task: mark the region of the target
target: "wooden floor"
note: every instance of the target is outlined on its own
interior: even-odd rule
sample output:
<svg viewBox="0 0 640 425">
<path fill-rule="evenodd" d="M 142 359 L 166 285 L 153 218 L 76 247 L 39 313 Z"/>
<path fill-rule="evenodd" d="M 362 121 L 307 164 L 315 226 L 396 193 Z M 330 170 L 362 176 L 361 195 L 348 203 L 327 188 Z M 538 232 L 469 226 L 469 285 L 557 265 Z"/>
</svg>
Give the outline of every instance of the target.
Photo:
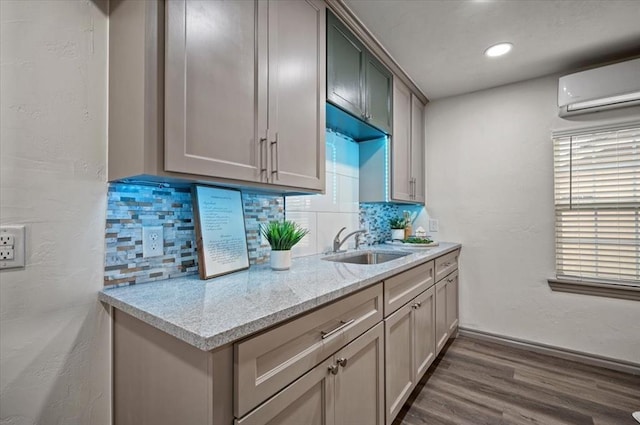
<svg viewBox="0 0 640 425">
<path fill-rule="evenodd" d="M 640 410 L 640 377 L 574 362 L 466 337 L 459 336 L 439 357 L 421 381 L 401 411 L 393 425 L 441 424 L 470 425 L 542 424 L 547 425 L 571 424 L 582 425 L 639 425 L 631 416 L 632 411 Z"/>
</svg>

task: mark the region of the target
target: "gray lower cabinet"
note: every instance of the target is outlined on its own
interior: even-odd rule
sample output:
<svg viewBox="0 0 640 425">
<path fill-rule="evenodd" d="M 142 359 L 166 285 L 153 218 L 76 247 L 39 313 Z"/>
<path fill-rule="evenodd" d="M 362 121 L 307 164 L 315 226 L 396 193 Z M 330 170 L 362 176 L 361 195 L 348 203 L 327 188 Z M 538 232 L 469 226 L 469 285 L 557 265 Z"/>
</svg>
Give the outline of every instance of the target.
<svg viewBox="0 0 640 425">
<path fill-rule="evenodd" d="M 384 340 L 383 327 L 380 323 L 350 343 L 334 355 L 317 366 L 244 417 L 235 421 L 236 425 L 289 425 L 312 424 L 322 425 L 345 424 L 380 425 L 384 423 L 383 395 L 384 385 Z"/>
<path fill-rule="evenodd" d="M 417 384 L 449 338 L 455 334 L 458 322 L 458 251 L 456 250 L 408 270 L 252 336 L 209 352 L 200 350 L 165 333 L 117 309 L 113 309 L 113 384 L 115 425 L 157 425 L 183 423 L 209 425 L 282 425 L 321 424 L 376 425 L 391 424 Z"/>
<path fill-rule="evenodd" d="M 335 425 L 335 407 L 335 379 L 329 370 L 334 364 L 334 359 L 330 358 L 323 362 L 255 410 L 241 419 L 234 421 L 239 425 L 263 425 L 267 424 L 296 425 L 304 424 L 315 425 Z"/>
<path fill-rule="evenodd" d="M 391 160 L 392 166 L 391 183 L 391 199 L 397 201 L 415 203 L 425 203 L 424 136 L 424 106 L 402 81 L 396 80 L 393 86 L 393 125 L 394 129 L 391 144 Z"/>
<path fill-rule="evenodd" d="M 335 105 L 388 134 L 393 132 L 392 95 L 393 78 L 391 72 L 374 57 L 348 28 L 337 18 L 329 12 L 327 19 L 327 100 Z"/>
<path fill-rule="evenodd" d="M 335 424 L 342 424 L 383 425 L 385 421 L 384 410 L 384 391 L 385 387 L 384 358 L 384 331 L 382 323 L 378 323 L 375 327 L 348 345 L 334 356 L 336 364 L 341 368 L 335 376 Z"/>
<path fill-rule="evenodd" d="M 434 287 L 430 287 L 394 313 L 385 319 L 385 351 L 386 395 L 386 424 L 390 425 L 393 421 L 419 381 L 435 358 L 435 310 Z"/>
<path fill-rule="evenodd" d="M 446 282 L 446 323 L 449 335 L 453 335 L 457 329 L 459 320 L 458 307 L 459 294 L 458 293 L 458 271 L 454 272 L 445 278 Z"/>
<path fill-rule="evenodd" d="M 435 314 L 436 310 L 435 299 L 435 288 L 432 286 L 414 299 L 414 323 L 415 327 L 414 340 L 414 371 L 416 382 L 422 377 L 434 360 L 436 355 L 435 342 Z"/>
<path fill-rule="evenodd" d="M 391 424 L 408 398 L 416 383 L 413 371 L 413 351 L 412 347 L 415 332 L 412 307 L 410 302 L 385 319 L 385 360 L 386 366 L 385 370 L 386 378 L 386 423 Z"/>
<path fill-rule="evenodd" d="M 436 339 L 436 354 L 440 353 L 447 341 L 449 336 L 446 313 L 446 306 L 447 302 L 446 297 L 446 281 L 443 280 L 435 284 L 436 321 L 435 323 Z"/>
<path fill-rule="evenodd" d="M 435 284 L 436 322 L 436 353 L 440 352 L 450 337 L 454 336 L 458 325 L 458 271 L 456 270 Z"/>
<path fill-rule="evenodd" d="M 233 410 L 233 346 L 230 344 L 209 352 L 201 350 L 180 340 L 113 307 L 112 349 L 113 425 L 165 425 L 186 424 L 209 425 L 231 425 L 234 419 Z"/>
<path fill-rule="evenodd" d="M 312 312 L 243 340 L 234 344 L 235 358 L 235 385 L 234 389 L 235 409 L 235 416 L 240 418 L 297 379 L 316 365 L 339 350 L 345 345 L 381 321 L 383 317 L 382 282 L 320 308 Z"/>
</svg>

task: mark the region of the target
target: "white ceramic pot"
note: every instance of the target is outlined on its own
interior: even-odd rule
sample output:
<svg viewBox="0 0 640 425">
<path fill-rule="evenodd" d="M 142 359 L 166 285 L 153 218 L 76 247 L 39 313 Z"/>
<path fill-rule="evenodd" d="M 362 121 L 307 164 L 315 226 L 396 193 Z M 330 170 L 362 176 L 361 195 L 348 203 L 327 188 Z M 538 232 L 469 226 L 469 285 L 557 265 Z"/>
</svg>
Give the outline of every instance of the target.
<svg viewBox="0 0 640 425">
<path fill-rule="evenodd" d="M 392 240 L 404 240 L 405 238 L 405 229 L 391 229 Z"/>
<path fill-rule="evenodd" d="M 272 250 L 270 256 L 270 265 L 273 270 L 282 271 L 290 269 L 291 265 L 291 250 L 282 251 L 284 250 Z"/>
</svg>

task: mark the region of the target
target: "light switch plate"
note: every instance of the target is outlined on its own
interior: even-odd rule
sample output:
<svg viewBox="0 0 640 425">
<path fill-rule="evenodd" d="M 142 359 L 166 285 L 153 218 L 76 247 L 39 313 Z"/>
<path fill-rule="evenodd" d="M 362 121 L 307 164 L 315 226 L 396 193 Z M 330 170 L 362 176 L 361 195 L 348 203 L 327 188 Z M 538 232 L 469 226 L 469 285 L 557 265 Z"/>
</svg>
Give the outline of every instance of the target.
<svg viewBox="0 0 640 425">
<path fill-rule="evenodd" d="M 148 226 L 142 228 L 142 238 L 143 258 L 147 258 L 151 257 L 162 256 L 164 252 L 163 247 L 164 247 L 163 228 L 162 226 Z"/>
<path fill-rule="evenodd" d="M 21 225 L 9 225 L 5 226 L 0 226 L 0 269 L 4 269 L 21 268 L 25 267 L 25 226 Z"/>
<path fill-rule="evenodd" d="M 432 232 L 438 232 L 439 228 L 439 223 L 437 219 L 429 219 L 429 231 Z"/>
</svg>

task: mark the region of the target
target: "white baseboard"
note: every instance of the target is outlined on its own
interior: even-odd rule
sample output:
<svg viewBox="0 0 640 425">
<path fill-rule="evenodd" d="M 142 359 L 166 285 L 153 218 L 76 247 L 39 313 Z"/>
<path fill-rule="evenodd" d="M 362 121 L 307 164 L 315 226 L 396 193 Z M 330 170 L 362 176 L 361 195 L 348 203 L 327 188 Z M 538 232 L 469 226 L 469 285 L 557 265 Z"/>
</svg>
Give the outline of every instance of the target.
<svg viewBox="0 0 640 425">
<path fill-rule="evenodd" d="M 525 349 L 531 351 L 564 359 L 632 374 L 635 375 L 640 375 L 640 364 L 605 357 L 548 345 L 534 342 L 500 335 L 482 331 L 459 327 L 459 333 L 460 335 L 501 344 L 507 346 Z"/>
</svg>

